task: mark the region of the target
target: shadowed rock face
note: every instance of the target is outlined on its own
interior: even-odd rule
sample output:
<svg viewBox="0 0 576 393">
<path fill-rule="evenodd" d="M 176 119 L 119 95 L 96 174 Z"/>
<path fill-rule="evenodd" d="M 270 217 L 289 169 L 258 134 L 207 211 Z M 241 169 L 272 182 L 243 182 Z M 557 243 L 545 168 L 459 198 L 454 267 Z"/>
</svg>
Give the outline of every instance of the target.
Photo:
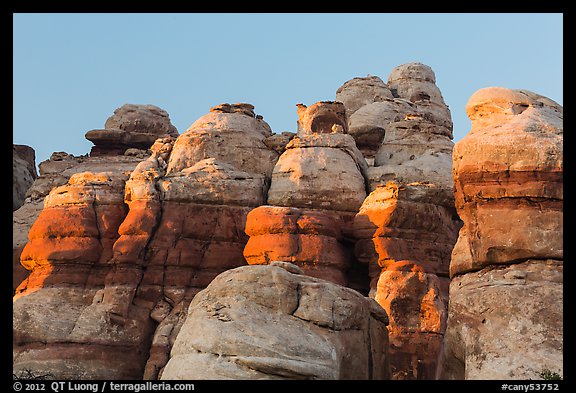
<svg viewBox="0 0 576 393">
<path fill-rule="evenodd" d="M 283 262 L 272 262 L 270 266 L 246 266 L 224 272 L 214 279 L 206 289 L 198 293 L 190 305 L 188 315 L 173 346 L 170 359 L 163 372 L 162 379 L 388 379 L 386 313 L 378 304 L 350 289 L 319 279 L 300 274 L 297 266 Z"/>
<path fill-rule="evenodd" d="M 23 145 L 13 145 L 13 212 L 23 205 L 26 193 L 36 178 L 37 177 L 35 159 L 35 152 L 31 147 Z"/>
<path fill-rule="evenodd" d="M 92 148 L 90 156 L 113 155 L 122 155 L 128 148 L 148 149 L 154 142 L 158 138 L 167 136 L 178 137 L 178 130 L 171 124 L 169 116 L 165 110 L 153 105 L 146 105 L 126 104 L 115 110 L 113 115 L 108 118 L 104 125 L 104 129 L 99 129 L 88 131 L 85 137 L 96 145 Z"/>
<path fill-rule="evenodd" d="M 464 223 L 453 251 L 450 267 L 450 308 L 443 360 L 444 364 L 438 374 L 444 379 L 538 379 L 540 372 L 547 369 L 562 375 L 562 333 L 563 187 L 563 109 L 556 103 L 532 92 L 493 87 L 479 90 L 469 100 L 466 109 L 473 126 L 467 136 L 455 145 L 453 158 L 456 208 Z"/>
</svg>

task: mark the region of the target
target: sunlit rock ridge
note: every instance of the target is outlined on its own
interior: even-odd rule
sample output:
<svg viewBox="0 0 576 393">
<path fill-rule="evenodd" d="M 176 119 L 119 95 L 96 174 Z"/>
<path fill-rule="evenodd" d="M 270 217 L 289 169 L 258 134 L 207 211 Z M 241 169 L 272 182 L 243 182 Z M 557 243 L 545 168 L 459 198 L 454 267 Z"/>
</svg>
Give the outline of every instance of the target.
<svg viewBox="0 0 576 393">
<path fill-rule="evenodd" d="M 55 379 L 167 380 L 189 379 L 540 379 L 546 372 L 562 376 L 562 325 L 563 195 L 562 106 L 530 91 L 492 87 L 476 91 L 465 108 L 473 127 L 465 138 L 454 145 L 451 115 L 430 66 L 412 62 L 393 68 L 386 81 L 377 76 L 355 77 L 317 103 L 294 103 L 298 119 L 292 132 L 275 133 L 250 103 L 222 103 L 211 107 L 186 130 L 176 130 L 166 110 L 153 105 L 127 104 L 115 110 L 102 127 L 84 133 L 95 146 L 83 157 L 57 151 L 35 171 L 33 147 L 13 145 L 13 375 L 40 375 Z"/>
</svg>

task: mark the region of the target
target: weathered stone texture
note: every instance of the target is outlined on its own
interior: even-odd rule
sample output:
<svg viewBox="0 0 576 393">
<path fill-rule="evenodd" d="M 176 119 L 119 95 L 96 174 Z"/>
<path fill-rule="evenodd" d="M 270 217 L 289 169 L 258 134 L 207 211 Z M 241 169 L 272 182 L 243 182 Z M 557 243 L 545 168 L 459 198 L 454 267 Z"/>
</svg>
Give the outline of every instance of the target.
<svg viewBox="0 0 576 393">
<path fill-rule="evenodd" d="M 169 136 L 175 137 L 179 134 L 175 126 L 172 125 L 168 114 L 165 110 L 153 105 L 125 104 L 115 110 L 113 115 L 108 118 L 104 125 L 104 129 L 97 129 L 86 132 L 85 137 L 96 145 L 92 148 L 90 156 L 115 155 L 122 155 L 126 150 L 131 148 L 144 149 L 149 149 L 156 139 Z"/>
<path fill-rule="evenodd" d="M 319 279 L 300 274 L 297 267 L 291 264 L 272 262 L 271 266 L 247 266 L 229 270 L 216 277 L 205 290 L 198 293 L 190 305 L 188 316 L 177 337 L 161 379 L 384 379 L 388 378 L 386 313 L 378 304 L 350 289 Z"/>
<path fill-rule="evenodd" d="M 450 379 L 538 379 L 545 369 L 563 375 L 562 275 L 563 267 L 563 108 L 555 102 L 532 92 L 494 87 L 479 90 L 469 100 L 466 111 L 473 124 L 469 134 L 455 145 L 453 158 L 456 208 L 464 223 L 453 251 L 450 267 L 450 309 L 440 377 Z"/>
</svg>

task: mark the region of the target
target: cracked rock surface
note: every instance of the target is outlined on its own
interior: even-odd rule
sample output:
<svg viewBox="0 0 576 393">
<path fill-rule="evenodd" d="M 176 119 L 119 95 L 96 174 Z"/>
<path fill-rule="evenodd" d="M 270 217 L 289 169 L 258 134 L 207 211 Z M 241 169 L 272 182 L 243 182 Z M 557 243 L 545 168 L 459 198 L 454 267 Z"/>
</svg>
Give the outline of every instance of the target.
<svg viewBox="0 0 576 393">
<path fill-rule="evenodd" d="M 216 277 L 207 288 L 196 295 L 190 305 L 188 315 L 174 343 L 169 360 L 160 379 L 387 379 L 387 314 L 376 302 L 351 289 L 316 278 L 300 274 L 297 267 L 287 262 L 273 262 L 269 265 L 245 266 L 229 270 Z"/>
</svg>

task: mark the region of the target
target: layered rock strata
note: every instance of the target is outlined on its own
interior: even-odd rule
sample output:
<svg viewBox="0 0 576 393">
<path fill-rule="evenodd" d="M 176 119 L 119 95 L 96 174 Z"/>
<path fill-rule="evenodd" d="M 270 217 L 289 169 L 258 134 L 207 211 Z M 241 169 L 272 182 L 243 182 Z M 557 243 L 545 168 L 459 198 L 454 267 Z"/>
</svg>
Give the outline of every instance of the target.
<svg viewBox="0 0 576 393">
<path fill-rule="evenodd" d="M 111 172 L 117 175 L 128 175 L 144 157 L 150 155 L 142 150 L 140 155 L 99 156 L 95 157 L 81 156 L 76 156 L 62 152 L 56 152 L 52 154 L 49 160 L 44 161 L 39 164 L 39 175 L 27 190 L 24 204 L 17 210 L 13 212 L 13 291 L 22 282 L 29 272 L 21 266 L 20 261 L 21 251 L 28 241 L 28 234 L 32 225 L 38 217 L 44 206 L 44 200 L 51 190 L 57 187 L 66 185 L 71 176 L 78 173 L 89 172 L 94 173 Z"/>
<path fill-rule="evenodd" d="M 271 266 L 245 266 L 230 270 L 217 276 L 206 289 L 198 293 L 190 305 L 188 315 L 173 346 L 170 358 L 161 379 L 323 379 L 388 379 L 386 313 L 376 302 L 349 289 L 327 281 L 300 274 L 298 266 L 284 262 L 271 262 Z"/>
<path fill-rule="evenodd" d="M 431 379 L 435 377 L 437 362 L 446 325 L 448 302 L 448 274 L 450 255 L 458 234 L 459 222 L 454 219 L 452 210 L 440 189 L 430 184 L 414 183 L 407 185 L 400 185 L 393 181 L 376 188 L 366 199 L 354 221 L 354 235 L 359 239 L 356 244 L 356 255 L 359 262 L 369 266 L 371 296 L 387 311 L 390 319 L 389 333 L 391 374 L 393 379 Z"/>
<path fill-rule="evenodd" d="M 19 264 L 20 254 L 27 241 L 28 232 L 42 210 L 44 198 L 56 187 L 65 185 L 70 177 L 76 173 L 89 172 L 95 173 L 104 172 L 110 172 L 129 175 L 139 162 L 150 156 L 150 148 L 157 137 L 164 134 L 177 136 L 178 132 L 170 122 L 168 114 L 160 108 L 150 105 L 141 105 L 127 104 L 119 108 L 115 112 L 106 122 L 106 130 L 95 130 L 86 134 L 96 145 L 90 155 L 76 156 L 63 152 L 54 152 L 49 159 L 39 164 L 39 174 L 26 192 L 23 205 L 13 213 L 13 289 L 15 289 L 29 273 Z M 15 145 L 19 155 L 24 155 L 30 159 L 31 153 Z M 131 143 L 130 140 L 138 140 L 138 143 Z M 35 165 L 32 158 L 32 164 L 35 172 Z"/>
<path fill-rule="evenodd" d="M 464 223 L 453 251 L 450 267 L 450 306 L 443 360 L 440 377 L 450 379 L 538 379 L 546 369 L 562 376 L 563 372 L 563 294 L 563 108 L 552 100 L 528 91 L 493 87 L 479 90 L 469 100 L 465 110 L 473 123 L 469 134 L 455 145 L 453 157 L 456 207 Z"/>
<path fill-rule="evenodd" d="M 106 277 L 111 267 L 109 261 L 114 243 L 118 236 L 118 228 L 128 211 L 123 201 L 124 176 L 108 172 L 94 173 L 84 172 L 72 175 L 67 184 L 56 188 L 46 197 L 44 208 L 28 233 L 29 241 L 22 251 L 21 264 L 32 272 L 17 289 L 13 302 L 13 368 L 15 373 L 28 369 L 39 375 L 48 374 L 57 379 L 95 378 L 110 379 L 135 377 L 138 366 L 147 355 L 139 336 L 145 328 L 145 320 L 136 320 L 127 328 L 120 331 L 110 319 L 102 300 Z"/>
<path fill-rule="evenodd" d="M 100 221 L 90 215 L 90 203 L 100 206 L 103 202 L 90 194 L 100 195 L 99 186 L 103 175 L 109 181 L 116 178 L 116 173 L 73 175 L 63 189 L 54 189 L 45 202 L 45 207 L 36 223 L 41 228 L 30 232 L 30 240 L 22 255 L 22 263 L 33 272 L 14 299 L 15 316 L 14 369 L 29 369 L 44 373 L 48 372 L 56 378 L 157 379 L 167 361 L 170 348 L 186 316 L 188 305 L 194 295 L 223 271 L 246 264 L 242 253 L 248 237 L 244 232 L 246 216 L 251 209 L 264 203 L 271 169 L 256 166 L 254 159 L 249 160 L 251 146 L 241 146 L 229 152 L 232 158 L 191 156 L 189 148 L 179 139 L 194 140 L 194 133 L 219 133 L 218 125 L 233 124 L 219 135 L 224 145 L 233 146 L 235 141 L 259 132 L 251 128 L 255 123 L 268 130 L 261 117 L 255 117 L 246 104 L 226 105 L 210 113 L 215 130 L 209 131 L 210 121 L 200 130 L 191 129 L 176 140 L 170 136 L 157 139 L 150 149 L 151 155 L 122 176 L 108 198 L 122 207 L 123 213 L 114 217 L 106 216 Z M 61 331 L 31 337 L 25 332 L 24 320 L 37 320 L 38 329 L 51 318 L 57 319 L 56 295 L 53 307 L 41 310 L 40 300 L 50 289 L 42 283 L 50 283 L 56 288 L 73 287 L 74 301 L 64 297 L 63 306 L 76 310 L 61 325 Z M 68 262 L 57 269 L 44 268 L 44 259 L 59 261 L 63 258 Z M 51 207 L 51 200 L 66 199 L 56 214 Z M 262 144 L 262 153 L 274 161 L 275 151 Z M 103 366 L 109 359 L 100 353 L 109 347 L 111 366 Z M 33 361 L 34 355 L 48 359 L 37 366 Z M 37 351 L 38 343 L 46 343 L 43 353 Z M 84 351 L 82 345 L 89 345 L 94 351 Z M 63 224 L 58 215 L 69 219 Z M 76 211 L 84 203 L 88 208 Z M 233 160 L 244 154 L 245 159 Z"/>
<path fill-rule="evenodd" d="M 370 277 L 370 294 L 388 311 L 389 317 L 391 376 L 395 379 L 434 379 L 446 323 L 448 300 L 448 265 L 460 224 L 454 210 L 451 173 L 452 127 L 450 113 L 435 83 L 435 76 L 430 67 L 419 63 L 409 63 L 397 67 L 391 72 L 386 84 L 379 77 L 356 78 L 344 84 L 337 92 L 337 98 L 342 100 L 347 107 L 349 132 L 355 139 L 370 165 L 366 170 L 368 194 L 354 220 L 355 254 L 358 261 L 368 266 Z"/>
<path fill-rule="evenodd" d="M 366 196 L 365 180 L 364 175 L 367 165 L 351 136 L 344 133 L 346 129 L 346 118 L 345 109 L 341 103 L 324 101 L 308 107 L 298 103 L 298 133 L 289 143 L 273 169 L 271 183 L 267 198 L 267 206 L 262 206 L 249 213 L 245 232 L 251 237 L 243 253 L 249 264 L 268 264 L 272 259 L 295 263 L 307 274 L 341 284 L 359 287 L 348 279 L 348 271 L 353 268 L 353 241 L 351 224 L 355 213 Z"/>
<path fill-rule="evenodd" d="M 169 157 L 160 162 L 142 163 L 141 171 L 135 170 L 127 185 L 126 197 L 130 206 L 130 211 L 120 230 L 120 237 L 115 245 L 116 279 L 110 282 L 110 288 L 131 301 L 113 301 L 118 304 L 145 304 L 150 318 L 157 323 L 143 374 L 144 379 L 156 379 L 161 375 L 173 343 L 186 317 L 189 304 L 198 291 L 206 287 L 220 272 L 246 264 L 242 252 L 249 237 L 243 232 L 247 214 L 251 209 L 264 203 L 271 167 L 277 158 L 277 153 L 262 143 L 270 128 L 259 116 L 255 116 L 251 104 L 223 104 L 211 109 L 210 113 L 200 118 L 165 150 L 171 150 Z M 123 319 L 130 310 L 119 309 L 119 314 Z M 224 146 L 231 150 L 223 154 Z M 263 160 L 263 165 L 257 166 L 258 160 Z"/>
</svg>

